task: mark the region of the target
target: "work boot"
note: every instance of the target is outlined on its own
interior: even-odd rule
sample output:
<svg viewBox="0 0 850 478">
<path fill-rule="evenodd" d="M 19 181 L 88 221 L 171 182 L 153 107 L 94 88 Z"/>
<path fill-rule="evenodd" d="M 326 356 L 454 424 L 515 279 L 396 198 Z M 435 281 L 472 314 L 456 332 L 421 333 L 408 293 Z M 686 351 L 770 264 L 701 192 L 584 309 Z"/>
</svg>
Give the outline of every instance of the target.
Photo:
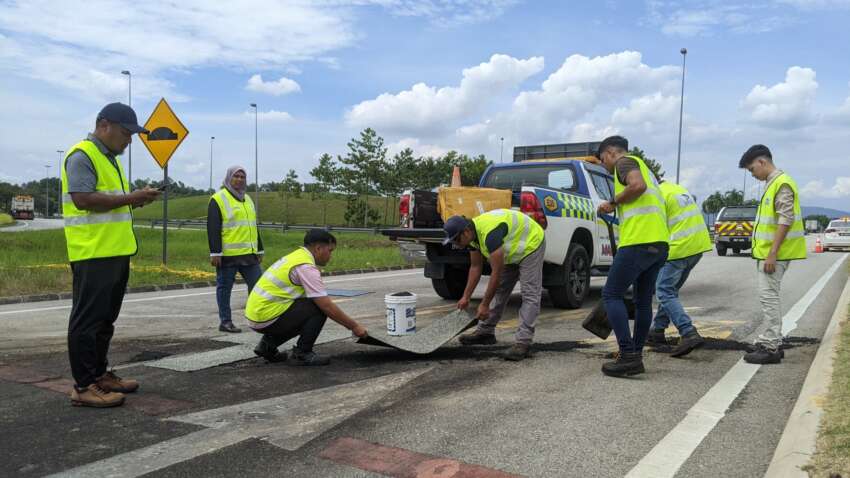
<svg viewBox="0 0 850 478">
<path fill-rule="evenodd" d="M 107 371 L 104 375 L 97 379 L 97 385 L 102 389 L 109 392 L 132 393 L 136 391 L 139 387 L 139 382 L 131 379 L 123 379 L 115 374 L 111 371 Z"/>
<path fill-rule="evenodd" d="M 665 329 L 654 329 L 650 331 L 647 337 L 646 342 L 647 345 L 653 347 L 666 346 L 670 344 L 666 339 L 665 333 Z"/>
<path fill-rule="evenodd" d="M 287 358 L 287 354 L 278 352 L 278 347 L 274 344 L 271 338 L 267 335 L 263 335 L 257 346 L 255 347 L 254 352 L 257 356 L 264 358 L 267 362 L 274 363 L 285 361 Z"/>
<path fill-rule="evenodd" d="M 645 369 L 642 360 L 642 352 L 620 352 L 615 361 L 604 363 L 602 367 L 603 374 L 615 377 L 625 377 L 644 373 Z"/>
<path fill-rule="evenodd" d="M 326 356 L 320 355 L 314 352 L 304 352 L 294 346 L 289 357 L 290 362 L 294 365 L 309 366 L 322 366 L 330 364 L 330 359 Z"/>
<path fill-rule="evenodd" d="M 492 345 L 497 343 L 494 333 L 482 333 L 476 330 L 475 332 L 459 337 L 459 342 L 463 345 Z"/>
<path fill-rule="evenodd" d="M 744 361 L 753 364 L 777 364 L 781 362 L 782 357 L 782 353 L 780 349 L 772 350 L 761 344 L 757 344 L 755 350 L 744 355 Z"/>
<path fill-rule="evenodd" d="M 106 391 L 95 383 L 88 386 L 80 391 L 75 385 L 70 395 L 73 406 L 83 406 L 101 408 L 105 408 L 119 406 L 123 404 L 125 397 L 123 393 Z"/>
<path fill-rule="evenodd" d="M 530 344 L 522 343 L 515 343 L 504 355 L 504 359 L 511 361 L 520 361 L 530 356 Z"/>
<path fill-rule="evenodd" d="M 756 351 L 757 351 L 759 346 L 755 344 L 751 344 L 746 346 L 746 352 L 749 353 Z M 779 355 L 781 359 L 785 358 L 784 348 L 781 345 L 778 349 Z"/>
<path fill-rule="evenodd" d="M 687 355 L 692 351 L 704 345 L 705 341 L 695 329 L 692 332 L 682 337 L 677 346 L 672 351 L 670 355 L 673 357 L 681 357 Z"/>
<path fill-rule="evenodd" d="M 241 329 L 237 327 L 231 322 L 227 322 L 225 323 L 221 323 L 219 326 L 219 331 L 231 333 L 240 333 Z"/>
</svg>

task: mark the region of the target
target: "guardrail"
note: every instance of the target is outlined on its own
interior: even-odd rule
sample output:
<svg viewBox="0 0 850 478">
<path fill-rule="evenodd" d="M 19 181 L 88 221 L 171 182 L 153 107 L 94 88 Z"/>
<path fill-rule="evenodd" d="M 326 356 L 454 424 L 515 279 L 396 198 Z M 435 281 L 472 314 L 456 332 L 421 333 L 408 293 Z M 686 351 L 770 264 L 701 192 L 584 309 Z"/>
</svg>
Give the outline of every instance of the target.
<svg viewBox="0 0 850 478">
<path fill-rule="evenodd" d="M 380 230 L 390 226 L 369 227 L 364 228 L 341 226 L 317 225 L 299 225 L 275 223 L 258 223 L 257 227 L 264 230 L 277 230 L 281 232 L 315 229 L 323 229 L 332 232 L 364 232 L 377 234 Z M 168 220 L 168 227 L 198 229 L 205 229 L 207 222 L 202 220 Z M 164 222 L 160 219 L 154 219 L 149 222 L 152 229 L 158 226 L 161 227 Z"/>
</svg>

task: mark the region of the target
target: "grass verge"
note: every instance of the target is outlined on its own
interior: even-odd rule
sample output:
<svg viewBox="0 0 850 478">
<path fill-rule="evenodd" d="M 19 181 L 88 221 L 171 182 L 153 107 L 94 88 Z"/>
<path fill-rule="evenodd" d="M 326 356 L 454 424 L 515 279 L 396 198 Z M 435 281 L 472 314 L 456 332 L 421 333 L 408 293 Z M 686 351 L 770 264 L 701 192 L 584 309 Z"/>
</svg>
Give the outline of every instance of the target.
<svg viewBox="0 0 850 478">
<path fill-rule="evenodd" d="M 824 413 L 821 419 L 815 454 L 807 469 L 810 477 L 827 478 L 850 478 L 850 320 L 850 310 L 848 310 L 848 318 L 842 322 L 835 356 L 832 380 L 824 407 Z"/>
<path fill-rule="evenodd" d="M 19 232 L 0 235 L 0 297 L 47 293 L 70 292 L 72 283 L 63 230 L 52 230 Z M 215 270 L 209 263 L 206 232 L 195 230 L 168 230 L 168 266 L 162 266 L 162 231 L 143 228 L 135 228 L 140 250 L 131 260 L 129 287 L 215 280 Z M 322 269 L 329 271 L 397 266 L 406 264 L 396 244 L 382 236 L 365 233 L 336 233 L 338 246 L 329 265 Z M 301 245 L 305 232 L 268 232 L 262 234 L 266 255 L 264 267 Z"/>
<path fill-rule="evenodd" d="M 16 221 L 8 214 L 2 213 L 0 213 L 0 227 L 10 226 L 14 224 L 15 224 Z"/>
</svg>

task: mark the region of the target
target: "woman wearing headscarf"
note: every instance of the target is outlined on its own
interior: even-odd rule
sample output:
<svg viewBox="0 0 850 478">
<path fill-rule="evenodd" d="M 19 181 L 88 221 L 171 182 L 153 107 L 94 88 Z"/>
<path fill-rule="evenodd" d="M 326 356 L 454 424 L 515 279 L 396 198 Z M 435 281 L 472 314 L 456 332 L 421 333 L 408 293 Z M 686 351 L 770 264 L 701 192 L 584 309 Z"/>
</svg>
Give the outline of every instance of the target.
<svg viewBox="0 0 850 478">
<path fill-rule="evenodd" d="M 249 294 L 262 274 L 260 265 L 264 252 L 257 224 L 256 212 L 252 199 L 246 194 L 247 182 L 247 174 L 245 168 L 238 166 L 231 166 L 227 171 L 221 190 L 212 195 L 209 202 L 207 220 L 207 229 L 211 263 L 216 269 L 216 296 L 219 312 L 219 331 L 235 333 L 242 331 L 232 323 L 230 298 L 237 271 L 241 275 L 248 287 Z"/>
</svg>

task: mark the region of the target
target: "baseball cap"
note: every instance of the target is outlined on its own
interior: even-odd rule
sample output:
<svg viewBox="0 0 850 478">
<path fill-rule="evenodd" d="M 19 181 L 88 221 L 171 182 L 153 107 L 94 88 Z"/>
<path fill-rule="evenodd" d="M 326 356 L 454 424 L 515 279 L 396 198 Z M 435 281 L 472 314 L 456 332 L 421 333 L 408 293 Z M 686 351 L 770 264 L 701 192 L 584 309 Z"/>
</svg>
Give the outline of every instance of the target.
<svg viewBox="0 0 850 478">
<path fill-rule="evenodd" d="M 470 221 L 464 217 L 459 215 L 456 215 L 449 218 L 445 223 L 443 227 L 446 234 L 446 236 L 442 243 L 443 245 L 447 245 L 456 239 L 469 225 Z"/>
<path fill-rule="evenodd" d="M 130 106 L 117 102 L 106 105 L 98 114 L 97 120 L 104 119 L 110 122 L 119 124 L 133 133 L 142 133 L 149 134 L 148 130 L 138 124 L 136 114 Z"/>
</svg>

